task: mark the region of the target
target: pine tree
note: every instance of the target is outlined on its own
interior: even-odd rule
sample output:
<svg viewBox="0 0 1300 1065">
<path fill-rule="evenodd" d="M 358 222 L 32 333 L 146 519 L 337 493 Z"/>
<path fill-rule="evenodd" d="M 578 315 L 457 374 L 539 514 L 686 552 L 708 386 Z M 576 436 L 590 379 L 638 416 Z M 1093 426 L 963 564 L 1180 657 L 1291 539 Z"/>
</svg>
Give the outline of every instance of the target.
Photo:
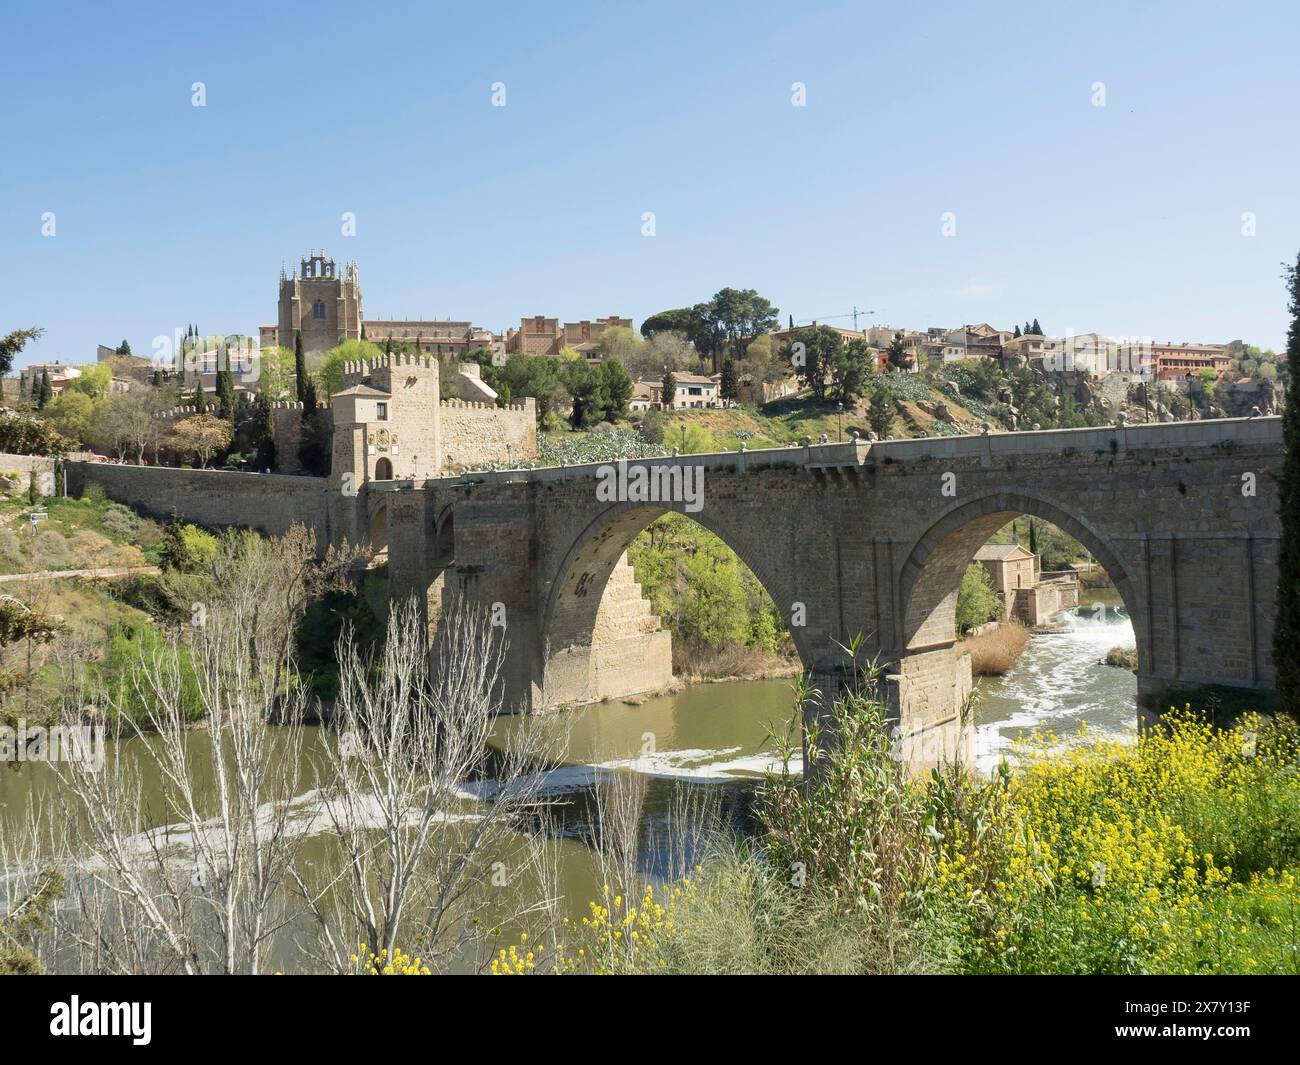
<svg viewBox="0 0 1300 1065">
<path fill-rule="evenodd" d="M 867 415 L 869 425 L 878 438 L 883 439 L 889 438 L 891 432 L 894 412 L 891 397 L 885 389 L 882 387 L 875 390 L 869 403 Z"/>
<path fill-rule="evenodd" d="M 1277 677 L 1276 685 L 1282 710 L 1294 717 L 1300 717 L 1300 631 L 1300 254 L 1295 265 L 1286 267 L 1292 319 L 1288 330 L 1286 355 L 1289 372 L 1282 423 L 1285 453 L 1282 475 L 1279 484 L 1279 512 L 1281 531 L 1278 553 L 1277 609 L 1273 639 L 1273 654 Z"/>
<path fill-rule="evenodd" d="M 1035 318 L 1032 324 L 1032 329 L 1033 335 L 1041 336 L 1044 335 L 1038 320 Z"/>
<path fill-rule="evenodd" d="M 308 379 L 301 330 L 295 330 L 294 347 L 294 357 L 297 400 L 305 403 Z"/>
<path fill-rule="evenodd" d="M 1019 338 L 1022 336 L 1022 332 L 1020 326 L 1016 325 L 1013 332 L 1013 338 Z"/>
</svg>

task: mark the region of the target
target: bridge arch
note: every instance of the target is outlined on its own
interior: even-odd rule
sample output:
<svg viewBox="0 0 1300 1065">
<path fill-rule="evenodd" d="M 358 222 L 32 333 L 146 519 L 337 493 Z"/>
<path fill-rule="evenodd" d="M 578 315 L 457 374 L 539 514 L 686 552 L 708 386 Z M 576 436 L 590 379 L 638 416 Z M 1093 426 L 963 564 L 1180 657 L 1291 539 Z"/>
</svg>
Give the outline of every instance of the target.
<svg viewBox="0 0 1300 1065">
<path fill-rule="evenodd" d="M 954 506 L 934 521 L 915 542 L 902 565 L 898 581 L 900 630 L 896 635 L 900 677 L 904 678 L 898 710 L 905 724 L 909 715 L 922 721 L 945 705 L 963 702 L 963 684 L 968 693 L 971 679 L 958 676 L 960 664 L 953 651 L 956 638 L 956 605 L 963 574 L 980 547 L 1000 528 L 1016 518 L 1027 515 L 1048 521 L 1078 540 L 1108 572 L 1128 611 L 1137 643 L 1140 674 L 1150 668 L 1151 650 L 1147 636 L 1145 597 L 1119 547 L 1074 510 L 1038 495 L 994 492 Z M 956 683 L 956 697 L 937 688 Z"/>
<path fill-rule="evenodd" d="M 368 540 L 371 551 L 371 565 L 387 561 L 389 545 L 389 523 L 388 519 L 389 509 L 387 500 L 381 500 L 372 504 L 369 517 Z"/>
<path fill-rule="evenodd" d="M 680 513 L 720 539 L 750 571 L 775 603 L 789 602 L 787 575 L 772 572 L 747 540 L 744 532 L 716 519 L 708 506 L 697 512 L 687 512 L 684 506 L 619 502 L 608 505 L 579 531 L 566 551 L 546 594 L 541 615 L 541 691 L 535 694 L 545 707 L 598 701 L 609 696 L 601 676 L 615 670 L 621 695 L 637 690 L 634 678 L 629 689 L 628 670 L 641 671 L 648 682 L 643 690 L 661 686 L 671 672 L 671 644 L 666 632 L 653 635 L 639 624 L 638 608 L 627 609 L 629 597 L 641 598 L 633 582 L 626 553 L 636 536 L 665 513 Z M 790 635 L 806 669 L 814 661 L 805 632 L 793 626 Z"/>
<path fill-rule="evenodd" d="M 1016 493 L 993 493 L 955 506 L 934 522 L 916 541 L 902 567 L 899 584 L 903 623 L 901 642 L 903 650 L 926 646 L 952 636 L 956 599 L 964 569 L 991 535 L 1016 517 L 1028 515 L 1051 522 L 1083 544 L 1105 568 L 1125 602 L 1135 626 L 1144 607 L 1126 567 L 1114 545 L 1087 521 L 1043 497 Z"/>
</svg>

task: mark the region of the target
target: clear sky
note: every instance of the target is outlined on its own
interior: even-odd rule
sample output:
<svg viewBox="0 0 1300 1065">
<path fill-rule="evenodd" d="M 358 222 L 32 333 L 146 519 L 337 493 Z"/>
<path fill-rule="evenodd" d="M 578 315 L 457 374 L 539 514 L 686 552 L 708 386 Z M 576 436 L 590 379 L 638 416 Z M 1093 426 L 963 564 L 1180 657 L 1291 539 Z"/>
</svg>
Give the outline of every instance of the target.
<svg viewBox="0 0 1300 1065">
<path fill-rule="evenodd" d="M 0 13 L 0 331 L 41 324 L 48 334 L 23 357 L 88 362 L 100 342 L 148 353 L 153 338 L 196 322 L 203 332 L 250 332 L 275 318 L 278 271 L 315 248 L 360 264 L 367 317 L 463 317 L 500 331 L 535 313 L 571 319 L 647 314 L 704 300 L 722 286 L 755 288 L 798 321 L 875 309 L 874 321 L 919 328 L 985 320 L 1006 328 L 1037 316 L 1044 329 L 1281 347 L 1287 322 L 1280 267 L 1300 250 L 1300 3 L 761 3 L 259 3 L 6 3 Z M 340 235 L 344 211 L 356 214 L 356 236 Z M 206 85 L 206 107 L 192 107 L 192 83 Z M 491 105 L 494 82 L 505 83 L 506 106 Z M 806 85 L 806 106 L 792 106 L 794 82 Z M 655 236 L 642 236 L 644 212 L 655 213 Z M 955 236 L 941 234 L 945 212 L 955 213 Z M 41 235 L 45 213 L 54 212 L 55 236 Z M 1255 236 L 1243 236 L 1243 213 L 1254 213 Z"/>
</svg>

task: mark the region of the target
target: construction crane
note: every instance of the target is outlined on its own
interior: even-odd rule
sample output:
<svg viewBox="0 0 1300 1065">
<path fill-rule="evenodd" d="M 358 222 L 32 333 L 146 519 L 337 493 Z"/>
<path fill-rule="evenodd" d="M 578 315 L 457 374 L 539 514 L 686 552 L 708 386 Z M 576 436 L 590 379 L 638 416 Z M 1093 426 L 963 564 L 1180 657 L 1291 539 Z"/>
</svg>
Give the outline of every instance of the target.
<svg viewBox="0 0 1300 1065">
<path fill-rule="evenodd" d="M 821 322 L 838 320 L 848 318 L 852 318 L 853 322 L 853 330 L 858 331 L 858 318 L 876 314 L 875 310 L 864 310 L 860 309 L 854 305 L 852 312 L 834 315 L 818 316 L 804 321 L 799 324 L 811 324 L 814 322 Z"/>
</svg>

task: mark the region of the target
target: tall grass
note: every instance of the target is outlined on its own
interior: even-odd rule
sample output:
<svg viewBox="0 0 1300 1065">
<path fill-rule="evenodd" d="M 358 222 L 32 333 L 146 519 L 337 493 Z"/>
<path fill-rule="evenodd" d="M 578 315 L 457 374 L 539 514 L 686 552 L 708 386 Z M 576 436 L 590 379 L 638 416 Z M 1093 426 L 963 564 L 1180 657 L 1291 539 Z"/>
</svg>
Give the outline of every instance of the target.
<svg viewBox="0 0 1300 1065">
<path fill-rule="evenodd" d="M 1009 672 L 1027 646 L 1030 638 L 1029 630 L 1017 621 L 1009 619 L 1001 622 L 993 629 L 980 635 L 968 638 L 960 643 L 960 649 L 971 654 L 972 673 L 976 676 L 1001 676 Z"/>
</svg>

